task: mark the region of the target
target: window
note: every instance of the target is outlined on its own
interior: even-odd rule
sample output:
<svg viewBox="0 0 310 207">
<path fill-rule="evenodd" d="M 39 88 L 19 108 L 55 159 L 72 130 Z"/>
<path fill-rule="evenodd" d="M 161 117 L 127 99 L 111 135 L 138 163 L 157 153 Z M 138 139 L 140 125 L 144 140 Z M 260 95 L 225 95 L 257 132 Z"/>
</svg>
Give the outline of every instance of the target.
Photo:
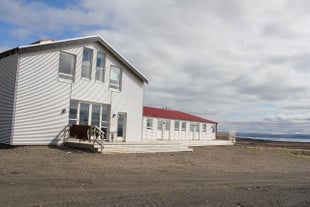
<svg viewBox="0 0 310 207">
<path fill-rule="evenodd" d="M 158 120 L 158 122 L 157 126 L 158 130 L 162 130 L 163 129 L 162 126 L 162 120 Z"/>
<path fill-rule="evenodd" d="M 152 129 L 153 121 L 151 118 L 148 118 L 147 121 L 147 129 Z"/>
<path fill-rule="evenodd" d="M 75 69 L 75 63 L 76 57 L 75 55 L 60 51 L 59 64 L 59 77 L 64 79 L 68 79 L 74 81 Z"/>
<path fill-rule="evenodd" d="M 190 125 L 190 131 L 193 132 L 194 130 L 194 128 L 195 124 L 191 122 Z"/>
<path fill-rule="evenodd" d="M 214 125 L 212 127 L 211 125 L 212 133 L 215 133 L 216 128 Z"/>
<path fill-rule="evenodd" d="M 180 126 L 180 122 L 179 121 L 175 121 L 175 126 L 174 124 L 175 131 L 179 131 Z"/>
<path fill-rule="evenodd" d="M 92 59 L 92 50 L 88 48 L 83 48 L 83 55 L 82 66 L 81 77 L 89 79 L 91 79 L 91 69 L 92 63 L 91 65 Z"/>
<path fill-rule="evenodd" d="M 182 122 L 182 131 L 186 131 L 186 122 Z"/>
<path fill-rule="evenodd" d="M 196 132 L 200 132 L 200 124 L 198 123 L 196 123 Z"/>
<path fill-rule="evenodd" d="M 74 100 L 71 100 L 70 103 L 69 119 L 69 123 L 70 125 L 73 124 L 77 124 L 77 116 L 78 106 L 78 102 Z"/>
<path fill-rule="evenodd" d="M 206 124 L 204 122 L 202 131 L 205 132 L 206 132 Z"/>
<path fill-rule="evenodd" d="M 101 105 L 97 105 L 93 104 L 92 107 L 92 112 L 91 121 L 91 125 L 95 125 L 99 127 L 100 125 L 100 109 Z"/>
<path fill-rule="evenodd" d="M 121 73 L 121 69 L 115 66 L 111 66 L 110 75 L 110 88 L 117 89 L 117 90 L 121 90 L 121 78 L 122 74 Z"/>
<path fill-rule="evenodd" d="M 109 114 L 109 105 L 102 105 L 102 110 L 101 115 L 102 113 L 101 120 L 101 128 L 106 129 L 108 128 Z"/>
<path fill-rule="evenodd" d="M 99 52 L 97 53 L 96 70 L 96 81 L 99 81 L 104 82 L 104 78 L 105 76 L 104 72 L 105 64 L 105 55 L 103 53 Z"/>
<path fill-rule="evenodd" d="M 88 125 L 89 115 L 89 104 L 80 103 L 80 111 L 79 124 L 82 125 Z"/>
<path fill-rule="evenodd" d="M 165 130 L 169 131 L 170 129 L 170 121 L 168 120 L 166 120 L 165 125 Z"/>
</svg>

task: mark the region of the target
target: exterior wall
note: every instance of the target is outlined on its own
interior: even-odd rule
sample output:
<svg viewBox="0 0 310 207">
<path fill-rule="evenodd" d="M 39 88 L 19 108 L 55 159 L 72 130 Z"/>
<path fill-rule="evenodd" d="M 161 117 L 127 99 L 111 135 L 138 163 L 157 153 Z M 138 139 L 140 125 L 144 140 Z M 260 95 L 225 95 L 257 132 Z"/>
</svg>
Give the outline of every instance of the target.
<svg viewBox="0 0 310 207">
<path fill-rule="evenodd" d="M 57 135 L 62 133 L 62 131 L 68 123 L 68 115 L 70 99 L 71 84 L 66 82 L 60 81 L 58 79 L 59 51 L 51 51 L 21 55 L 19 63 L 19 68 L 18 87 L 16 101 L 15 121 L 14 132 L 13 145 L 39 145 L 56 144 L 58 140 Z M 67 113 L 62 113 L 62 109 L 65 109 Z"/>
<path fill-rule="evenodd" d="M 183 120 L 174 120 L 170 119 L 170 130 L 168 131 L 164 130 L 166 129 L 160 130 L 158 130 L 158 120 L 168 120 L 166 119 L 152 117 L 148 117 L 144 116 L 143 119 L 143 140 L 153 140 L 151 141 L 160 140 L 173 140 L 177 141 L 188 140 L 211 140 L 216 138 L 216 133 L 212 131 L 212 126 L 216 126 L 216 124 L 208 123 L 206 123 L 206 132 L 203 132 L 203 124 L 205 123 L 198 122 L 194 122 L 199 124 L 199 132 L 191 132 L 190 129 L 190 125 L 191 121 L 185 121 L 186 123 L 186 130 L 182 132 L 182 124 Z M 150 118 L 154 121 L 153 122 L 152 129 L 147 129 L 147 119 Z M 178 131 L 175 131 L 174 124 L 175 126 L 175 121 L 179 121 L 180 125 L 179 127 L 180 127 Z"/>
<path fill-rule="evenodd" d="M 14 109 L 15 89 L 16 82 L 17 64 L 18 56 L 16 54 L 0 59 L 0 115 L 0 143 L 7 144 L 11 144 L 12 133 L 12 129 Z"/>
<path fill-rule="evenodd" d="M 14 136 L 13 145 L 37 144 L 39 145 L 54 144 L 62 142 L 63 130 L 68 123 L 69 115 L 70 99 L 93 103 L 107 104 L 111 105 L 111 116 L 120 112 L 125 112 L 127 116 L 126 141 L 140 141 L 142 132 L 141 129 L 142 122 L 143 98 L 143 82 L 134 75 L 127 69 L 109 53 L 97 43 L 95 43 L 84 46 L 93 49 L 93 59 L 91 80 L 82 79 L 81 74 L 83 45 L 61 49 L 61 51 L 65 51 L 76 55 L 76 70 L 74 82 L 59 79 L 58 74 L 60 49 L 56 49 L 21 55 L 20 60 L 20 70 L 18 82 Z M 122 67 L 122 88 L 120 92 L 111 91 L 109 87 L 110 67 L 111 64 Z M 105 82 L 95 82 L 96 64 L 96 58 L 97 50 L 103 51 L 106 55 Z M 117 131 L 117 117 L 111 118 L 110 131 Z"/>
</svg>

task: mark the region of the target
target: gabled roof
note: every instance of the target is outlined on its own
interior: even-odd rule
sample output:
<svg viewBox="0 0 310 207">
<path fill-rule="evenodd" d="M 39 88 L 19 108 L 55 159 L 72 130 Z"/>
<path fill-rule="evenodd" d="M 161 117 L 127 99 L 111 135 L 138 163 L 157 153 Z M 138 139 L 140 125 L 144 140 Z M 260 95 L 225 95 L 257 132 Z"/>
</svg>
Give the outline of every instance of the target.
<svg viewBox="0 0 310 207">
<path fill-rule="evenodd" d="M 170 119 L 181 120 L 190 121 L 201 122 L 212 123 L 216 124 L 218 123 L 207 119 L 206 119 L 196 116 L 186 113 L 180 111 L 165 109 L 147 106 L 144 106 L 143 110 L 143 114 L 144 116 L 161 118 Z"/>
<path fill-rule="evenodd" d="M 106 49 L 111 53 L 122 63 L 127 67 L 136 75 L 142 80 L 146 83 L 148 83 L 148 79 L 134 66 L 124 57 L 115 49 L 99 35 L 95 35 L 97 36 L 90 36 L 77 38 L 61 40 L 57 41 L 49 41 L 45 43 L 37 44 L 32 44 L 11 49 L 0 53 L 0 59 L 4 57 L 12 55 L 17 53 L 20 54 L 31 52 L 42 51 L 42 50 L 51 49 L 70 46 L 74 45 L 85 44 L 94 42 L 98 42 L 99 43 Z"/>
</svg>

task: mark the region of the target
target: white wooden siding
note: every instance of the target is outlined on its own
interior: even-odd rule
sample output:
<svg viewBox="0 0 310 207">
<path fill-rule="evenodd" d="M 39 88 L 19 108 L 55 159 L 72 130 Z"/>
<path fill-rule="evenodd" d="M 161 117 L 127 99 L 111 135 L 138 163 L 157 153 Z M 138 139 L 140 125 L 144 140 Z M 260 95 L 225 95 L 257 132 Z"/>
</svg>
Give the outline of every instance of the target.
<svg viewBox="0 0 310 207">
<path fill-rule="evenodd" d="M 170 120 L 170 130 L 168 133 L 166 130 L 166 134 L 169 133 L 169 139 L 164 137 L 164 140 L 173 140 L 177 141 L 186 140 L 192 140 L 194 135 L 193 132 L 190 132 L 190 121 L 185 121 L 186 123 L 186 131 L 182 131 L 182 124 L 183 120 L 179 120 L 167 119 L 151 117 L 144 116 L 143 119 L 143 140 L 154 140 L 152 141 L 158 140 L 158 136 L 162 133 L 157 129 L 157 124 L 158 120 Z M 202 132 L 202 125 L 205 123 L 199 122 L 194 122 L 199 124 L 199 132 L 195 132 L 195 140 L 211 140 L 216 138 L 214 132 L 213 134 L 211 126 L 215 126 L 215 124 L 209 123 L 207 123 L 206 132 Z M 147 119 L 150 119 L 148 118 L 153 119 L 153 124 L 152 129 L 147 129 Z M 179 131 L 175 131 L 174 126 L 175 121 L 179 121 L 180 125 Z"/>
<path fill-rule="evenodd" d="M 18 58 L 17 54 L 0 59 L 0 143 L 6 144 L 10 144 L 12 136 L 12 131 L 14 104 L 15 90 L 16 80 L 17 62 Z"/>
<path fill-rule="evenodd" d="M 39 145 L 54 144 L 58 143 L 57 136 L 63 129 L 68 122 L 68 118 L 71 84 L 66 82 L 58 81 L 59 52 L 57 49 L 53 51 L 50 51 L 21 55 L 19 63 L 18 90 L 16 100 L 15 123 L 13 145 L 30 145 L 35 144 Z M 64 108 L 67 113 L 61 113 Z"/>
<path fill-rule="evenodd" d="M 60 49 L 58 49 L 25 54 L 20 57 L 20 69 L 18 81 L 18 89 L 16 101 L 16 114 L 13 144 L 18 145 L 35 144 L 39 145 L 56 144 L 61 136 L 63 128 L 68 124 L 69 109 L 70 99 L 94 103 L 107 104 L 111 105 L 111 116 L 110 131 L 117 131 L 117 116 L 112 118 L 113 114 L 121 112 L 127 113 L 126 141 L 141 141 L 142 137 L 142 120 L 144 83 L 136 76 L 110 54 L 105 51 L 98 43 L 84 45 L 89 48 L 93 49 L 93 59 L 91 80 L 81 79 L 81 70 L 83 45 L 61 49 L 63 51 L 69 52 L 77 56 L 76 65 L 75 81 L 71 83 L 68 81 L 63 81 L 58 78 L 59 57 Z M 109 88 L 109 72 L 111 63 L 122 68 L 122 88 L 121 92 L 112 92 Z M 104 83 L 95 81 L 97 50 L 103 51 L 106 55 L 105 80 Z M 61 113 L 64 108 L 66 113 Z"/>
</svg>

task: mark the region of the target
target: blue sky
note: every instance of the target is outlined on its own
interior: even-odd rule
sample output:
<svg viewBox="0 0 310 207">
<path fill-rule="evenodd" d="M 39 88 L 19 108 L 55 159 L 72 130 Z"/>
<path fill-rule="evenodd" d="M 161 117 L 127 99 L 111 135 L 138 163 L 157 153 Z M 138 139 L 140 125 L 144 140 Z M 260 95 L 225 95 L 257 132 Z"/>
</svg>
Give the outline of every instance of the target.
<svg viewBox="0 0 310 207">
<path fill-rule="evenodd" d="M 142 71 L 150 80 L 150 84 L 146 86 L 145 97 L 145 104 L 160 107 L 166 107 L 191 113 L 219 122 L 219 129 L 243 132 L 310 133 L 310 113 L 309 109 L 310 97 L 309 71 L 310 59 L 310 13 L 310 2 L 306 0 L 295 1 L 291 0 L 276 0 L 272 1 L 262 0 L 236 0 L 232 1 L 220 0 L 199 0 L 195 1 L 173 0 L 163 0 L 153 1 L 149 0 L 107 1 L 103 0 L 55 1 L 2 0 L 0 11 L 0 50 L 28 44 L 37 40 L 47 38 L 62 39 L 99 34 Z"/>
</svg>

